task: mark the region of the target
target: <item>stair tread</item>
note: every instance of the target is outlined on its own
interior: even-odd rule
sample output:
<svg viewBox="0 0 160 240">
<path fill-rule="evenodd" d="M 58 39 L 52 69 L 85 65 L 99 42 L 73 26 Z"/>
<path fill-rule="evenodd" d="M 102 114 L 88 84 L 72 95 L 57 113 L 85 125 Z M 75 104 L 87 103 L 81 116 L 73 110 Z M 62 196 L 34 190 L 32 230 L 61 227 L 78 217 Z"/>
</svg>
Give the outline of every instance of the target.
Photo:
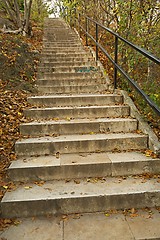
<svg viewBox="0 0 160 240">
<path fill-rule="evenodd" d="M 94 123 L 98 123 L 103 122 L 101 123 L 114 122 L 118 122 L 116 121 L 120 122 L 121 120 L 121 122 L 125 121 L 130 122 L 137 122 L 137 120 L 136 119 L 128 118 L 108 118 L 110 119 L 106 118 L 98 118 L 94 119 L 65 119 L 67 120 L 63 119 L 50 120 L 48 121 L 49 120 L 34 121 L 27 123 L 23 123 L 21 124 L 22 126 L 27 125 L 27 126 L 30 125 L 43 125 L 56 124 L 56 125 L 60 124 L 64 124 L 81 123 L 89 123 L 87 124 Z"/>
<path fill-rule="evenodd" d="M 63 180 L 55 181 L 57 180 L 45 182 L 42 186 L 38 186 L 35 184 L 30 183 L 21 185 L 13 191 L 6 193 L 2 201 L 2 205 L 5 202 L 31 201 L 44 200 L 56 199 L 79 198 L 86 198 L 96 196 L 102 196 L 109 195 L 107 196 L 122 195 L 128 195 L 133 194 L 144 193 L 148 192 L 152 193 L 156 192 L 160 194 L 160 185 L 156 179 L 147 179 L 143 182 L 141 177 L 139 178 L 129 177 L 123 180 L 119 178 L 114 177 L 107 177 L 106 180 L 97 179 L 93 179 L 87 180 L 89 179 L 80 180 L 78 183 L 73 181 L 65 182 L 67 181 Z"/>
<path fill-rule="evenodd" d="M 133 138 L 143 138 L 148 136 L 144 134 L 130 133 L 99 133 L 101 134 L 97 133 L 99 134 L 87 134 L 81 135 L 83 134 L 69 135 L 64 135 L 53 137 L 49 136 L 33 138 L 21 139 L 16 142 L 16 144 L 29 143 L 35 143 L 52 142 L 61 142 L 65 141 L 69 142 L 76 141 L 86 141 L 100 140 L 113 139 L 117 139 L 122 138 L 120 139 Z"/>
<path fill-rule="evenodd" d="M 152 163 L 155 162 L 160 162 L 159 158 L 146 157 L 144 153 L 138 152 L 125 152 L 117 153 L 108 152 L 104 153 L 86 153 L 64 154 L 59 154 L 58 159 L 56 155 L 54 156 L 52 155 L 48 156 L 28 157 L 20 158 L 15 161 L 12 162 L 8 170 L 20 168 L 18 169 L 29 168 L 41 168 L 50 167 L 75 166 L 84 165 L 97 164 L 95 165 L 102 164 L 114 164 L 121 163 L 126 164 L 124 163 L 139 162 L 147 162 L 152 161 Z"/>
<path fill-rule="evenodd" d="M 160 228 L 156 227 L 159 225 L 160 215 L 158 209 L 152 208 L 147 210 L 141 209 L 135 211 L 135 215 L 128 211 L 125 216 L 123 211 L 115 212 L 90 213 L 78 214 L 74 214 L 66 216 L 55 216 L 35 218 L 31 222 L 31 218 L 22 218 L 18 219 L 19 223 L 18 225 L 7 229 L 1 235 L 2 239 L 17 240 L 17 235 L 20 239 L 27 240 L 46 240 L 50 239 L 55 240 L 60 240 L 64 239 L 63 236 L 65 236 L 65 240 L 85 239 L 100 240 L 104 239 L 104 235 L 108 237 L 106 239 L 123 240 L 143 239 L 148 240 L 158 240 L 160 236 Z"/>
<path fill-rule="evenodd" d="M 118 97 L 122 95 L 118 94 L 98 94 L 92 93 L 94 94 L 87 94 L 89 93 L 85 94 L 84 93 L 82 94 L 75 94 L 67 95 L 63 95 L 57 96 L 59 95 L 53 95 L 53 94 L 48 96 L 46 95 L 42 95 L 32 96 L 27 99 L 32 99 L 36 98 L 45 99 L 45 98 L 47 99 L 54 98 L 52 99 L 57 98 L 55 99 L 62 98 L 76 98 L 91 97 L 89 98 L 96 97 L 110 97 L 114 96 L 112 97 L 118 96 Z"/>
<path fill-rule="evenodd" d="M 96 109 L 101 108 L 105 109 L 110 108 L 129 108 L 127 107 L 129 106 L 120 104 L 118 105 L 110 105 L 106 106 L 100 105 L 86 106 L 82 106 L 70 107 L 72 106 L 66 107 L 68 106 L 64 107 L 53 107 L 37 108 L 31 108 L 26 111 L 28 111 L 47 110 L 55 110 L 60 109 L 58 110 L 63 109 L 67 109 L 65 110 L 70 109 L 94 109 L 98 108 Z"/>
</svg>

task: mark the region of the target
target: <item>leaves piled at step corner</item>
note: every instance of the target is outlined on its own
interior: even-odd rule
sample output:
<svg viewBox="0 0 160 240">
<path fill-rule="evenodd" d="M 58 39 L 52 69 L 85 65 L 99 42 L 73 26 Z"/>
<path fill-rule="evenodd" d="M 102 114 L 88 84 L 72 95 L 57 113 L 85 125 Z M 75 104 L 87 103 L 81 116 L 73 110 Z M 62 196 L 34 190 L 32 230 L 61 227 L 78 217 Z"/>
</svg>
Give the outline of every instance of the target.
<svg viewBox="0 0 160 240">
<path fill-rule="evenodd" d="M 0 76 L 0 184 L 0 198 L 2 198 L 5 190 L 2 185 L 7 185 L 6 170 L 9 165 L 11 161 L 16 159 L 14 148 L 15 141 L 20 137 L 19 124 L 26 121 L 23 114 L 23 110 L 29 106 L 27 102 L 27 97 L 30 93 L 35 91 L 34 87 L 34 83 L 36 78 L 36 72 L 39 55 L 41 50 L 42 42 L 42 31 L 38 30 L 39 32 L 34 33 L 34 38 L 27 39 L 21 36 L 16 35 L 0 34 L 0 69 L 1 67 Z"/>
<path fill-rule="evenodd" d="M 1 231 L 5 228 L 9 227 L 11 224 L 16 226 L 20 224 L 21 222 L 21 221 L 14 219 L 0 219 L 0 231 Z M 3 238 L 1 239 L 3 240 Z"/>
</svg>

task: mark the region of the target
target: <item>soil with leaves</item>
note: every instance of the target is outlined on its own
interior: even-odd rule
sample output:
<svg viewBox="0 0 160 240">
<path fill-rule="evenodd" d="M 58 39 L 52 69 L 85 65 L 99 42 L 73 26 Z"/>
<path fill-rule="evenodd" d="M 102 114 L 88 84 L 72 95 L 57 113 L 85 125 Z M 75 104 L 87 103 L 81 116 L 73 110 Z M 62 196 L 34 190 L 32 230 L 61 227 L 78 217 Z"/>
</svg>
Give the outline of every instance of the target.
<svg viewBox="0 0 160 240">
<path fill-rule="evenodd" d="M 1 67 L 0 76 L 0 198 L 2 198 L 6 189 L 11 189 L 15 186 L 13 183 L 8 181 L 6 173 L 7 168 L 12 160 L 16 159 L 14 148 L 15 141 L 20 138 L 19 124 L 26 121 L 23 115 L 23 110 L 29 106 L 27 102 L 27 96 L 36 92 L 34 85 L 36 78 L 37 65 L 39 61 L 39 58 L 42 46 L 42 36 L 43 34 L 42 29 L 35 26 L 33 29 L 34 30 L 34 34 L 32 38 L 26 38 L 19 35 L 5 34 L 0 34 L 0 69 Z M 6 224 L 3 219 L 3 225 L 11 224 L 12 220 L 6 220 Z"/>
</svg>

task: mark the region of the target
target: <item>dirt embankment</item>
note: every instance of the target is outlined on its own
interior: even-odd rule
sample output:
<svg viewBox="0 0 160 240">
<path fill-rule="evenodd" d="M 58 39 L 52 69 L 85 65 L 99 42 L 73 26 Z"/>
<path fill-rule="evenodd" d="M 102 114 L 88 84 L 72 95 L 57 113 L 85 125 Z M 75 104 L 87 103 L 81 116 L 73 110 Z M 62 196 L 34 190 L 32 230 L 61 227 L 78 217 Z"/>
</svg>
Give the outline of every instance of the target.
<svg viewBox="0 0 160 240">
<path fill-rule="evenodd" d="M 34 34 L 32 38 L 26 38 L 19 35 L 9 34 L 0 34 L 0 98 L 0 197 L 3 197 L 4 192 L 7 188 L 12 187 L 12 184 L 7 180 L 6 175 L 6 170 L 12 160 L 16 159 L 14 148 L 14 144 L 16 140 L 20 137 L 19 128 L 19 124 L 26 121 L 23 115 L 23 109 L 28 107 L 27 98 L 28 95 L 35 92 L 34 84 L 36 80 L 36 75 L 37 67 L 42 46 L 42 36 L 43 34 L 42 29 L 35 27 L 33 29 Z"/>
</svg>

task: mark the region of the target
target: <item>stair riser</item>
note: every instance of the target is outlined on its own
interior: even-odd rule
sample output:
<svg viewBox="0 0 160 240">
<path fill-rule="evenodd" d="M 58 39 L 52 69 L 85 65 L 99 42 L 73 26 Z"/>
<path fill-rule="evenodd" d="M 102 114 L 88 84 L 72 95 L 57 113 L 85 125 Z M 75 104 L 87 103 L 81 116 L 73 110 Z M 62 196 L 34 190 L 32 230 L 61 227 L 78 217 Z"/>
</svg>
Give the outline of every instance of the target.
<svg viewBox="0 0 160 240">
<path fill-rule="evenodd" d="M 80 66 L 76 65 L 77 66 L 63 66 L 65 67 L 61 66 L 63 67 L 59 66 L 57 67 L 55 66 L 50 68 L 48 67 L 39 67 L 38 70 L 40 73 L 41 74 L 52 73 L 67 72 L 77 73 L 78 72 L 82 73 L 85 72 L 93 73 L 98 72 L 99 69 L 96 67 L 85 66 L 84 64 L 84 66 Z"/>
<path fill-rule="evenodd" d="M 66 39 L 70 39 L 72 38 L 77 39 L 78 37 L 78 35 L 74 32 L 69 31 L 69 29 L 68 28 L 64 29 L 65 28 L 59 29 L 61 28 L 55 29 L 54 28 L 50 29 L 51 30 L 45 32 L 44 30 L 44 35 L 43 39 L 47 38 L 49 39 L 50 37 L 60 41 L 62 40 L 62 41 Z"/>
<path fill-rule="evenodd" d="M 111 174 L 111 165 L 110 163 L 104 164 L 91 164 L 85 165 L 67 166 L 69 165 L 52 167 L 30 168 L 25 169 L 19 168 L 21 169 L 11 169 L 8 171 L 8 175 L 11 180 L 16 181 L 37 181 L 35 180 L 42 181 L 53 180 L 53 179 L 57 180 L 66 179 L 83 178 L 87 177 L 87 178 L 91 177 L 110 176 Z"/>
<path fill-rule="evenodd" d="M 57 199 L 47 199 L 43 200 L 43 198 L 38 201 L 34 201 L 16 202 L 17 201 L 2 203 L 2 217 L 8 218 L 19 217 L 28 217 L 45 215 L 54 214 L 67 214 L 78 213 L 101 212 L 105 212 L 106 210 L 119 209 L 142 208 L 159 206 L 160 192 L 146 192 L 148 193 L 143 192 L 140 193 L 126 194 L 97 196 L 86 196 L 78 197 L 74 196 L 70 198 L 64 197 Z"/>
<path fill-rule="evenodd" d="M 74 134 L 79 134 L 86 133 L 84 134 L 91 133 L 109 133 L 132 132 L 137 130 L 137 122 L 135 121 L 130 122 L 124 121 L 125 122 L 120 122 L 116 121 L 118 122 L 110 122 L 102 123 L 104 122 L 98 123 L 78 123 L 58 124 L 48 124 L 39 125 L 41 124 L 33 125 L 22 125 L 20 126 L 20 130 L 21 134 L 25 135 L 36 136 L 43 136 L 53 134 L 53 133 L 62 135 L 64 134 L 66 135 L 71 133 Z"/>
<path fill-rule="evenodd" d="M 41 58 L 41 62 L 44 63 L 57 62 L 55 63 L 64 62 L 71 62 L 75 63 L 80 61 L 83 62 L 89 62 L 93 60 L 93 58 L 85 56 L 83 57 L 84 56 L 80 57 L 81 56 L 75 57 L 62 56 L 55 57 L 57 56 L 49 56 L 49 54 L 46 58 L 45 56 Z"/>
<path fill-rule="evenodd" d="M 38 80 L 36 81 L 36 85 L 40 87 L 41 86 L 53 86 L 57 87 L 60 86 L 58 87 L 71 86 L 82 86 L 100 84 L 105 84 L 106 82 L 106 80 L 104 79 L 96 79 L 98 80 L 91 79 L 87 79 L 87 82 L 86 79 L 82 79 L 76 80 L 78 79 L 73 80 L 69 79 L 71 80 L 60 80 L 56 79 L 58 80 Z"/>
<path fill-rule="evenodd" d="M 70 97 L 68 96 L 60 98 L 61 97 L 49 97 L 45 98 L 39 97 L 41 98 L 35 97 L 30 97 L 28 98 L 28 102 L 32 104 L 46 106 L 50 107 L 67 106 L 79 106 L 97 105 L 111 105 L 122 104 L 123 102 L 123 97 L 119 95 L 115 96 L 113 95 L 107 96 L 101 96 L 100 95 L 93 97 L 94 96 L 82 97 Z"/>
<path fill-rule="evenodd" d="M 47 87 L 47 86 L 45 87 L 37 86 L 39 92 L 46 94 L 63 94 L 80 93 L 95 93 L 109 89 L 108 88 L 108 86 L 98 85 L 99 84 L 92 86 L 91 85 L 85 86 L 72 86 L 56 87 Z"/>
<path fill-rule="evenodd" d="M 53 52 L 51 51 L 56 52 L 54 51 L 58 52 L 56 51 L 61 52 L 65 51 L 63 52 L 68 51 L 66 52 L 71 51 L 84 51 L 84 50 L 83 46 L 79 46 L 75 47 L 71 46 L 70 47 L 68 46 L 64 47 L 66 46 L 62 46 L 58 47 L 59 46 L 55 47 L 57 46 L 54 46 L 50 47 L 43 47 L 43 51 L 42 49 L 43 53 L 44 51 Z"/>
<path fill-rule="evenodd" d="M 54 42 L 56 43 L 52 42 L 50 43 L 45 43 L 43 44 L 44 48 L 60 47 L 70 47 L 68 48 L 72 47 L 76 47 L 74 48 L 81 47 L 83 46 L 80 44 L 76 44 L 75 42 L 71 43 L 70 42 L 66 43 L 60 43 Z"/>
<path fill-rule="evenodd" d="M 62 80 L 65 79 L 63 80 L 68 79 L 76 79 L 74 78 L 79 79 L 86 78 L 86 79 L 90 78 L 91 79 L 96 79 L 102 77 L 102 74 L 100 73 L 75 73 L 64 72 L 60 73 L 48 73 L 44 74 L 40 73 L 38 74 L 39 78 L 39 79 L 43 79 L 42 78 L 47 80 L 54 79 L 58 79 Z"/>
<path fill-rule="evenodd" d="M 79 41 L 79 38 L 78 38 L 74 36 L 62 36 L 54 37 L 52 34 L 51 36 L 47 35 L 49 36 L 44 36 L 43 41 L 47 41 L 51 42 L 52 41 L 56 41 L 60 42 L 60 41 L 62 42 L 65 41 L 63 42 L 68 41 L 75 42 L 75 43 Z"/>
<path fill-rule="evenodd" d="M 49 51 L 43 50 L 42 53 L 44 55 L 57 55 L 61 54 L 69 56 L 79 55 L 78 54 L 82 56 L 83 52 L 85 54 L 87 53 L 82 50 L 72 50 L 66 49 L 68 50 L 59 50 L 55 51 L 57 50 Z"/>
<path fill-rule="evenodd" d="M 91 55 L 88 54 L 87 56 L 85 52 L 84 53 L 82 52 L 78 53 L 80 52 L 76 52 L 72 53 L 74 52 L 62 53 L 64 52 L 60 53 L 61 52 L 57 53 L 53 53 L 49 52 L 51 53 L 42 53 L 41 55 L 43 60 L 43 58 L 49 59 L 47 58 L 87 58 L 91 56 Z"/>
<path fill-rule="evenodd" d="M 55 38 L 53 39 L 61 41 L 68 39 L 76 39 L 76 40 L 78 39 L 78 35 L 76 34 L 74 33 L 76 32 L 68 32 L 68 29 L 62 29 L 62 30 L 60 33 L 59 29 L 50 29 L 49 31 L 45 32 L 44 31 L 44 35 L 43 39 L 48 38 L 48 39 L 51 38 Z"/>
<path fill-rule="evenodd" d="M 94 117 L 95 119 L 98 115 L 99 118 L 113 117 L 122 117 L 129 116 L 129 107 L 125 106 L 119 107 L 121 106 L 114 106 L 112 107 L 108 107 L 102 108 L 104 107 L 95 108 L 91 108 L 71 109 L 47 109 L 40 109 L 24 110 L 24 112 L 25 116 L 34 119 L 46 119 L 59 118 L 63 118 L 63 119 L 67 117 L 74 118 L 80 118 L 78 119 L 85 118 Z"/>
<path fill-rule="evenodd" d="M 148 148 L 147 147 L 147 137 L 142 136 L 138 136 L 140 137 L 132 138 L 126 137 L 126 139 L 119 138 L 115 139 L 110 139 L 88 140 L 66 141 L 56 142 L 56 138 L 54 142 L 50 141 L 50 140 L 42 142 L 31 142 L 25 143 L 17 142 L 15 146 L 17 156 L 27 156 L 46 155 L 50 155 L 58 153 L 56 152 L 65 153 L 76 153 L 77 151 L 82 153 L 83 152 L 88 152 L 86 153 L 98 151 L 102 152 L 118 150 L 119 151 L 128 150 L 132 149 L 133 150 L 139 149 L 139 150 Z"/>
<path fill-rule="evenodd" d="M 109 176 L 115 177 L 116 176 L 126 176 L 144 174 L 148 173 L 153 174 L 159 174 L 160 168 L 160 161 L 155 160 L 141 161 L 126 162 L 112 163 L 86 164 L 72 165 L 50 166 L 46 167 L 12 168 L 8 169 L 8 175 L 11 181 L 22 181 L 26 182 L 31 181 L 44 181 L 68 179 L 87 178 L 97 178 Z M 77 159 L 72 159 L 73 163 Z"/>
<path fill-rule="evenodd" d="M 63 36 L 73 36 L 77 37 L 78 36 L 74 30 L 71 30 L 68 26 L 64 26 L 62 25 L 57 28 L 53 27 L 55 26 L 50 26 L 49 30 L 48 28 L 44 28 L 44 35 L 51 35 L 51 36 L 55 35 L 56 37 Z"/>
<path fill-rule="evenodd" d="M 81 42 L 80 44 L 79 41 L 80 40 L 75 40 L 77 41 L 73 40 L 69 39 L 70 40 L 65 39 L 67 40 L 61 40 L 57 41 L 59 40 L 55 41 L 55 40 L 50 41 L 47 39 L 43 39 L 43 45 L 45 46 L 46 45 L 50 46 L 54 45 L 52 46 L 57 45 L 59 45 L 66 46 L 64 45 L 68 46 L 69 45 L 74 46 L 72 45 L 82 46 Z"/>
<path fill-rule="evenodd" d="M 44 63 L 46 62 L 40 63 L 39 68 L 41 69 L 45 68 L 44 69 L 52 68 L 51 69 L 55 67 L 61 68 L 66 67 L 73 67 L 77 66 L 75 67 L 79 66 L 81 67 L 82 66 L 88 67 L 93 66 L 94 66 L 95 68 L 96 64 L 95 62 L 81 61 L 68 62 L 66 61 L 67 62 L 63 61 L 65 62 L 58 61 L 60 62 L 56 61 L 58 62 L 52 62 Z"/>
</svg>

